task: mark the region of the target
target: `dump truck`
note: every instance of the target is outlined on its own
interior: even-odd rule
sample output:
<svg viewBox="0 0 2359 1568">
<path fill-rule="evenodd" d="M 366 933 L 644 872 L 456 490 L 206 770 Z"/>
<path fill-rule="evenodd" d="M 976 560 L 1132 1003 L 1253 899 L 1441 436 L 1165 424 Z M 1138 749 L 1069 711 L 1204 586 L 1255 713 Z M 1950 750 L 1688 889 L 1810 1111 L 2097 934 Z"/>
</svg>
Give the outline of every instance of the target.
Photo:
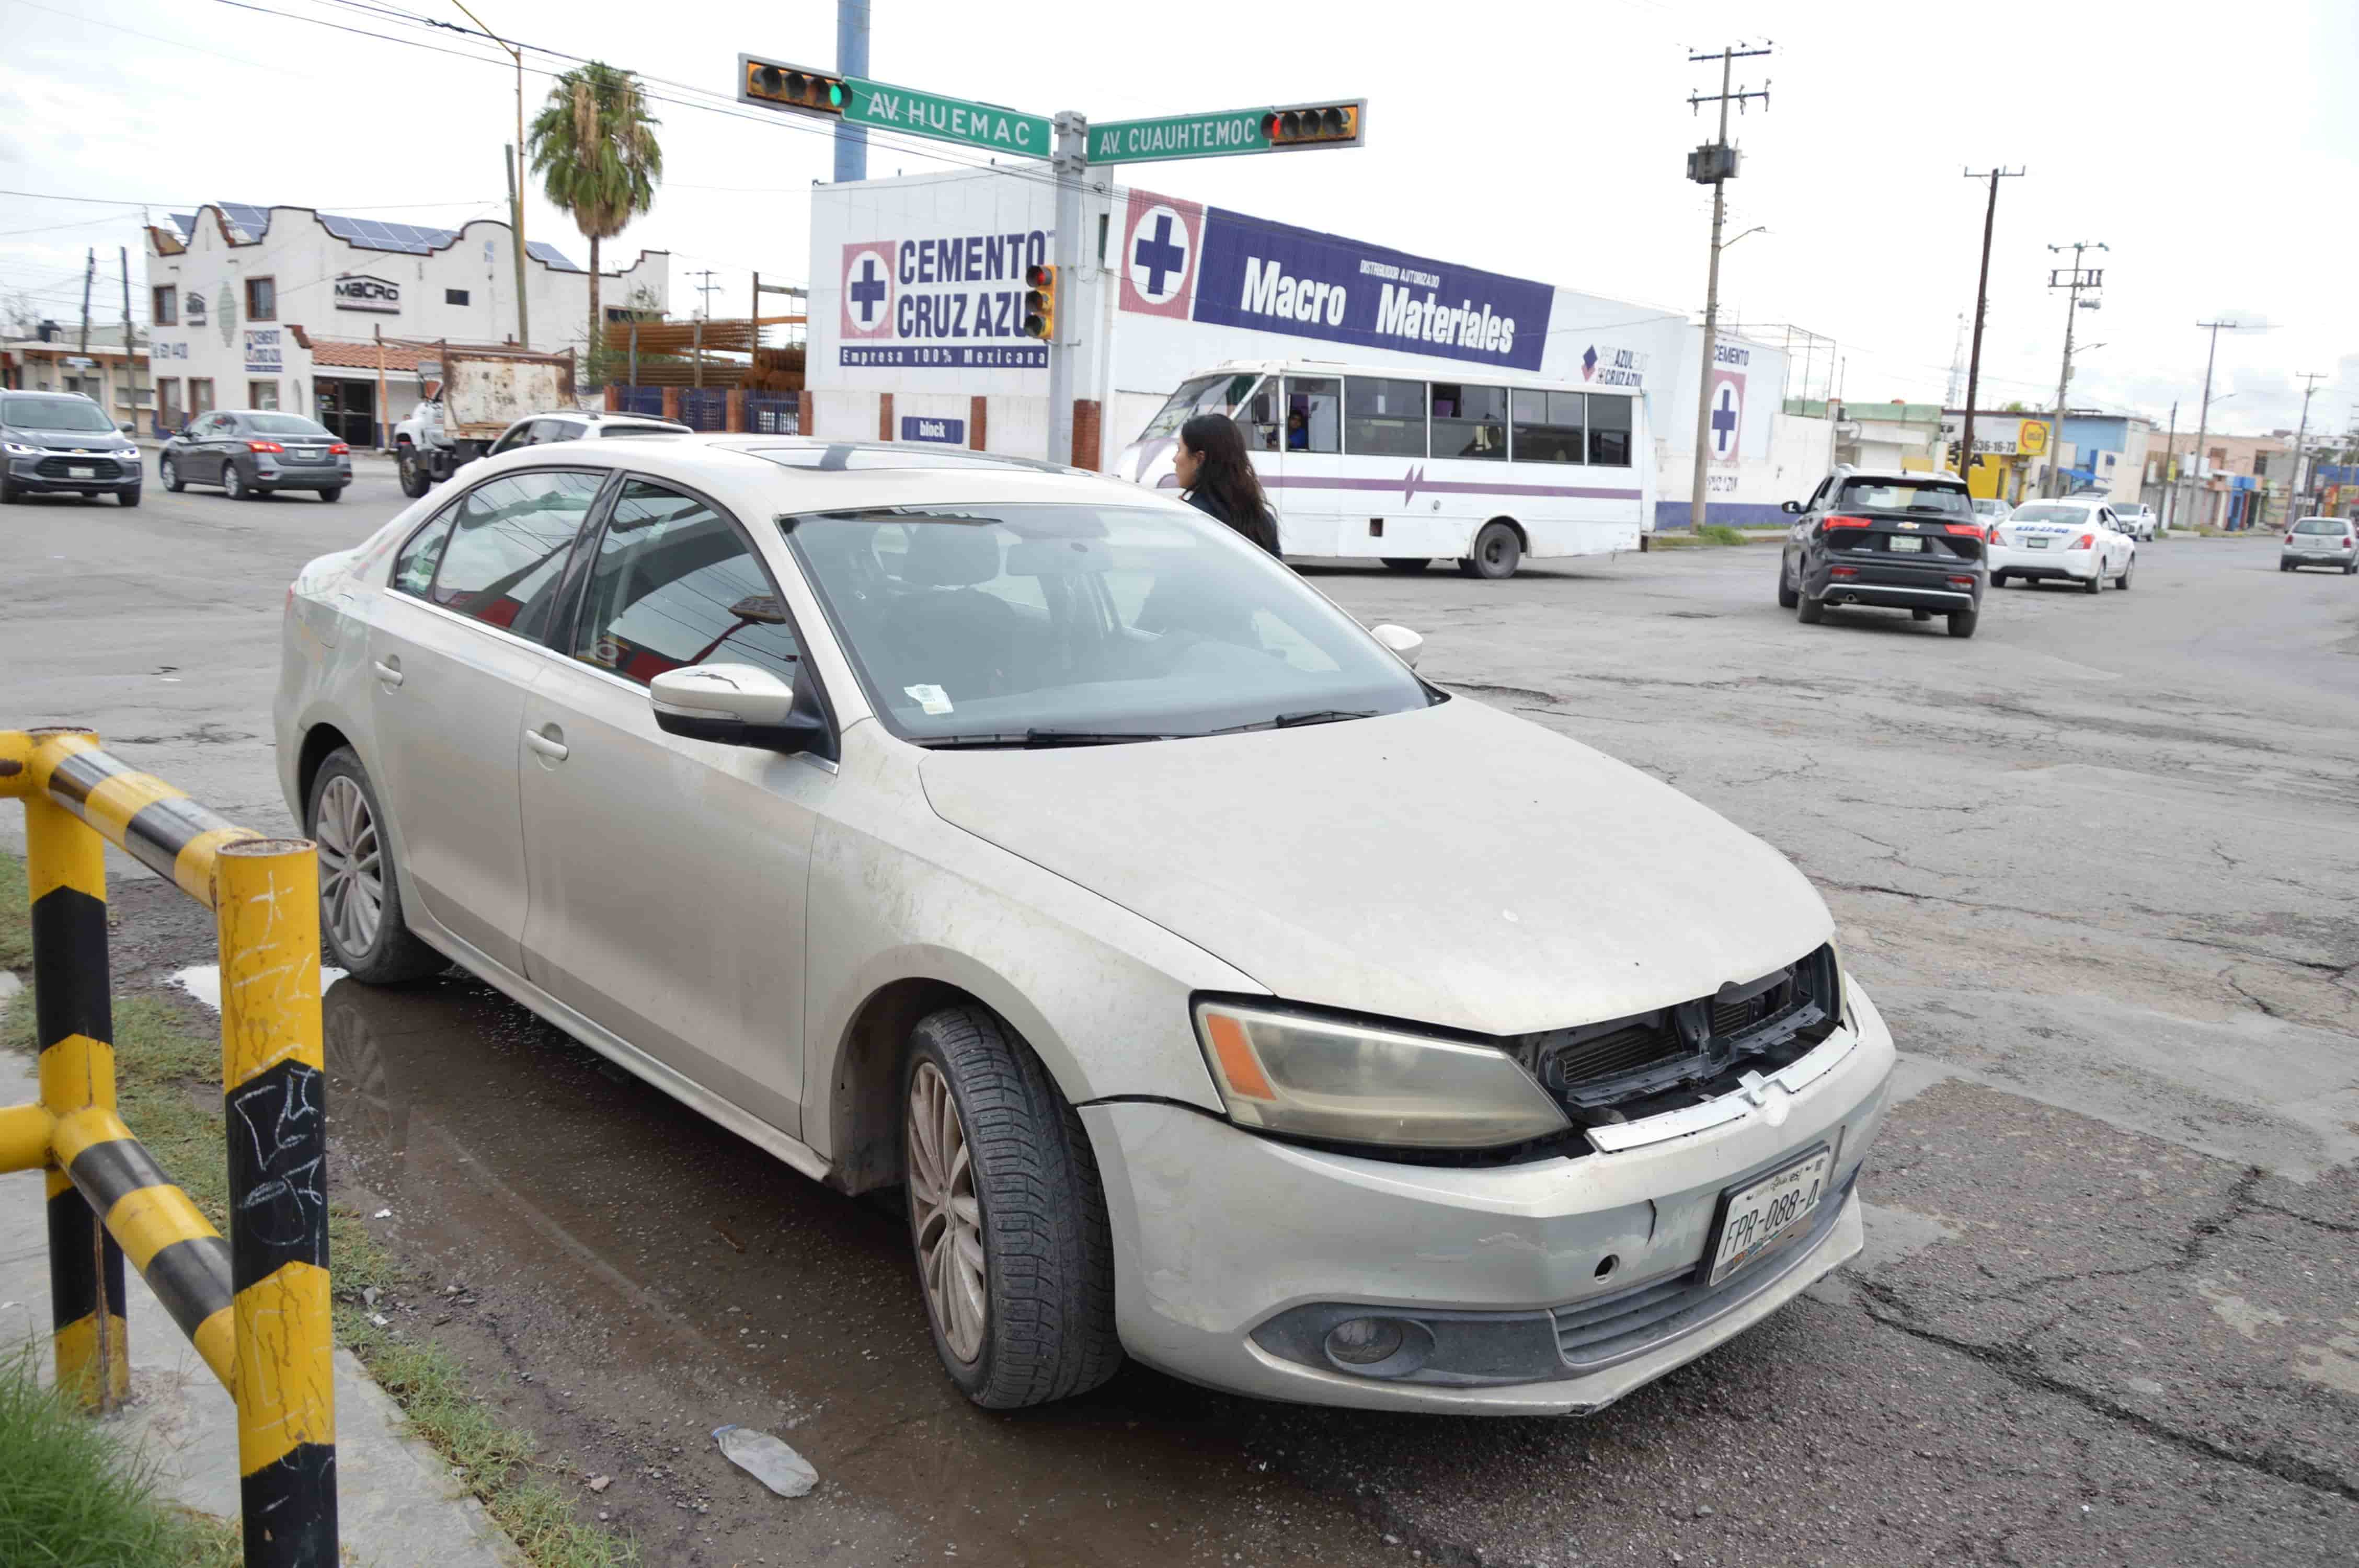
<svg viewBox="0 0 2359 1568">
<path fill-rule="evenodd" d="M 575 361 L 571 350 L 561 354 L 537 352 L 516 348 L 439 343 L 423 344 L 419 373 L 420 397 L 417 409 L 395 427 L 394 438 L 401 490 L 414 499 L 486 451 L 516 419 L 572 406 L 575 397 Z"/>
</svg>

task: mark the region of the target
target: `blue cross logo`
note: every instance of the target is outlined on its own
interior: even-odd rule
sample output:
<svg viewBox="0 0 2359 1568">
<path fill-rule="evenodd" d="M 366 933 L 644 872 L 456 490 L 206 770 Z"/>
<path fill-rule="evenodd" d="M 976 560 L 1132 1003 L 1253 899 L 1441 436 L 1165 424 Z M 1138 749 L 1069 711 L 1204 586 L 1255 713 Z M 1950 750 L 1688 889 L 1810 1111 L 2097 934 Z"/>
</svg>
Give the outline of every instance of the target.
<svg viewBox="0 0 2359 1568">
<path fill-rule="evenodd" d="M 1734 403 L 1734 387 L 1724 382 L 1720 389 L 1718 405 L 1711 414 L 1711 426 L 1714 432 L 1715 452 L 1725 454 L 1734 439 L 1738 422 Z"/>
<path fill-rule="evenodd" d="M 1158 303 L 1169 291 L 1165 285 L 1166 275 L 1179 276 L 1184 274 L 1188 253 L 1183 245 L 1172 243 L 1173 215 L 1167 211 L 1155 213 L 1155 231 L 1152 236 L 1139 235 L 1134 249 L 1134 265 L 1146 270 L 1147 277 L 1143 293 Z"/>
<path fill-rule="evenodd" d="M 850 296 L 858 309 L 863 327 L 874 325 L 875 309 L 882 304 L 887 294 L 887 283 L 878 276 L 876 260 L 873 255 L 862 256 L 860 279 L 850 285 Z"/>
</svg>

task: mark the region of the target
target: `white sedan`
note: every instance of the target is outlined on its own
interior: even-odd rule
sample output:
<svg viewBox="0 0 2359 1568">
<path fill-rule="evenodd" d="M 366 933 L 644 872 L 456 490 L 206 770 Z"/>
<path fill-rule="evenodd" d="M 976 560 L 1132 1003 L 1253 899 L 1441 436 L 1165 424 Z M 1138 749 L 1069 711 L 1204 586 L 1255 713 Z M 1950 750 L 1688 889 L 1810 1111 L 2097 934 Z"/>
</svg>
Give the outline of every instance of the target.
<svg viewBox="0 0 2359 1568">
<path fill-rule="evenodd" d="M 2143 503 L 2117 503 L 2111 504 L 2117 524 L 2136 542 L 2151 542 L 2157 537 L 2159 519 L 2150 505 Z"/>
<path fill-rule="evenodd" d="M 276 720 L 286 796 L 319 845 L 326 957 L 368 984 L 460 967 L 799 1172 L 847 1193 L 901 1187 L 934 1346 L 955 1385 L 986 1408 L 1053 1400 L 1100 1384 L 1127 1355 L 1193 1381 L 1285 1400 L 1441 1412 L 1561 1414 L 1595 1411 L 1753 1325 L 1863 1248 L 1858 1176 L 1885 1110 L 1895 1048 L 1873 1004 L 1842 969 L 1828 909 L 1779 853 L 1667 785 L 1569 739 L 1419 679 L 1414 633 L 1363 628 L 1279 563 L 1191 507 L 1095 476 L 970 454 L 742 436 L 567 442 L 483 459 L 359 546 L 310 563 L 289 592 Z"/>
<path fill-rule="evenodd" d="M 2094 500 L 2069 499 L 2022 503 L 1991 535 L 1986 557 L 1992 589 L 2016 582 L 2067 581 L 2094 595 L 2109 585 L 2129 589 L 2137 545 L 2121 524 L 2108 503 Z"/>
</svg>

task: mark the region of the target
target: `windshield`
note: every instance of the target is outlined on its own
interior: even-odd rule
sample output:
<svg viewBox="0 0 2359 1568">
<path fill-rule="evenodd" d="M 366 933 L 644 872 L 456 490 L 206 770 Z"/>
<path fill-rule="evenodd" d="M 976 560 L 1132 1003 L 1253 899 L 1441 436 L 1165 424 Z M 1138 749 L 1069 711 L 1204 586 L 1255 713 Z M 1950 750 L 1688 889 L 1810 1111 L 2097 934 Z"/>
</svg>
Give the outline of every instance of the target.
<svg viewBox="0 0 2359 1568">
<path fill-rule="evenodd" d="M 1061 738 L 1143 739 L 1408 710 L 1429 703 L 1427 689 L 1352 620 L 1230 528 L 1179 508 L 1032 504 L 824 513 L 784 520 L 790 542 L 857 667 L 872 705 L 893 730 L 922 743 L 1055 744 Z"/>
<path fill-rule="evenodd" d="M 2093 521 L 2093 513 L 2085 507 L 2059 504 L 2029 504 L 2017 508 L 2008 520 L 2016 522 L 2043 522 L 2071 524 L 2085 524 Z"/>
<path fill-rule="evenodd" d="M 101 409 L 93 404 L 79 398 L 11 396 L 0 405 L 0 416 L 7 425 L 20 428 L 75 432 L 114 432 L 114 427 Z"/>
<path fill-rule="evenodd" d="M 244 417 L 247 430 L 256 434 L 308 436 L 327 439 L 333 439 L 332 433 L 320 424 L 299 416 L 263 412 L 247 414 Z"/>
<path fill-rule="evenodd" d="M 1252 388 L 1262 379 L 1258 372 L 1216 373 L 1185 381 L 1145 428 L 1140 438 L 1173 437 L 1189 419 L 1201 413 L 1215 413 L 1233 416 L 1245 402 Z"/>
<path fill-rule="evenodd" d="M 1902 481 L 1856 480 L 1844 482 L 1838 503 L 1842 508 L 1907 512 L 1968 518 L 1973 514 L 1968 492 L 1953 483 L 1944 486 L 1930 484 L 1919 486 Z"/>
</svg>

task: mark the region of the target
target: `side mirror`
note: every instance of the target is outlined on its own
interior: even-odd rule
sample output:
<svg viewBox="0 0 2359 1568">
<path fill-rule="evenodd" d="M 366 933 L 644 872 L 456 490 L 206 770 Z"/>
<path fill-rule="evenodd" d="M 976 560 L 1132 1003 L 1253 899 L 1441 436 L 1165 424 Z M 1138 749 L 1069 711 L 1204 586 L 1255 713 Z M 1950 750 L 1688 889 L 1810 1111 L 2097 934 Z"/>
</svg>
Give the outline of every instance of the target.
<svg viewBox="0 0 2359 1568">
<path fill-rule="evenodd" d="M 1788 500 L 1781 504 L 1781 512 L 1789 514 L 1799 514 L 1803 510 L 1802 504 L 1799 501 Z"/>
<path fill-rule="evenodd" d="M 658 727 L 665 732 L 712 742 L 766 749 L 791 754 L 822 745 L 828 736 L 827 719 L 801 681 L 790 684 L 766 670 L 747 665 L 717 664 L 682 667 L 658 675 L 649 685 L 649 701 Z"/>
<path fill-rule="evenodd" d="M 1413 670 L 1418 665 L 1425 641 L 1420 634 L 1410 629 L 1393 623 L 1381 623 L 1370 629 L 1373 637 Z"/>
</svg>

